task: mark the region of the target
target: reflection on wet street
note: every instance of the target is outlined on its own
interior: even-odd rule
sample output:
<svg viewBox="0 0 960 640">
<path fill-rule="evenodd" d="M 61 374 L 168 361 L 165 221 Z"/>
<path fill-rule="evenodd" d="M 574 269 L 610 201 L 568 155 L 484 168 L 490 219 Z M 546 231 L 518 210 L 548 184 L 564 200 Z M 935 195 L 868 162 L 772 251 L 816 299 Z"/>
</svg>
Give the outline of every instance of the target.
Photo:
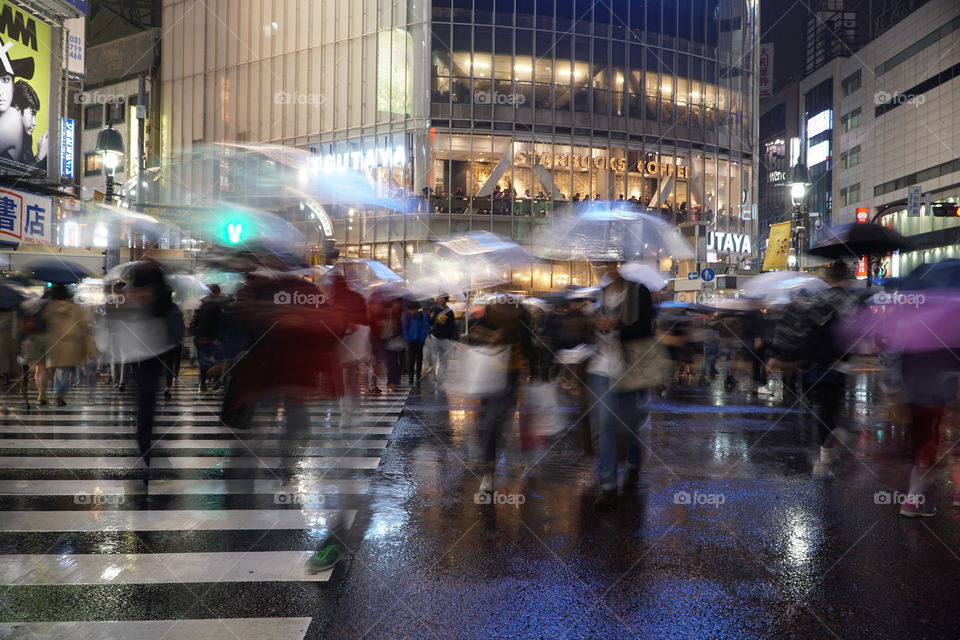
<svg viewBox="0 0 960 640">
<path fill-rule="evenodd" d="M 959 587 L 957 508 L 950 505 L 955 482 L 948 480 L 935 500 L 946 517 L 926 520 L 900 518 L 893 504 L 910 470 L 905 430 L 885 422 L 885 405 L 875 403 L 871 374 L 861 373 L 847 398 L 848 428 L 855 433 L 833 479 L 810 478 L 817 433 L 796 401 L 764 402 L 739 394 L 679 390 L 652 403 L 640 487 L 610 512 L 598 514 L 591 507 L 591 464 L 580 453 L 580 439 L 574 430 L 544 449 L 525 452 L 510 446 L 498 462 L 492 505 L 479 498 L 470 406 L 448 401 L 427 389 L 409 399 L 373 493 L 371 519 L 328 628 L 329 637 L 438 638 L 607 638 L 954 637 L 958 625 L 951 606 Z"/>
</svg>

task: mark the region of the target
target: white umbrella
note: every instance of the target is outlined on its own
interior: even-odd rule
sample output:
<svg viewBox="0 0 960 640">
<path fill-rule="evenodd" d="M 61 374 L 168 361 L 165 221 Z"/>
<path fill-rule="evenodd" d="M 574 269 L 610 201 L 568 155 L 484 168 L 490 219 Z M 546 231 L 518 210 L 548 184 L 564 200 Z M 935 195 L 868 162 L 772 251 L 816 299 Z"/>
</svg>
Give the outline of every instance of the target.
<svg viewBox="0 0 960 640">
<path fill-rule="evenodd" d="M 679 260 L 695 258 L 695 253 L 676 227 L 658 217 L 628 210 L 591 206 L 573 216 L 555 219 L 534 236 L 534 254 L 544 258 L 560 260 L 624 261 L 669 257 Z"/>
<path fill-rule="evenodd" d="M 343 276 L 350 287 L 355 290 L 366 294 L 375 288 L 386 283 L 403 283 L 404 279 L 381 262 L 369 259 L 348 258 L 337 262 L 326 274 L 338 274 Z"/>
<path fill-rule="evenodd" d="M 649 265 L 637 262 L 629 262 L 621 266 L 619 270 L 622 277 L 626 280 L 636 282 L 644 285 L 651 291 L 659 291 L 666 287 L 668 283 L 666 276 L 658 270 Z"/>
<path fill-rule="evenodd" d="M 773 271 L 751 277 L 743 286 L 744 295 L 751 298 L 764 299 L 782 298 L 787 297 L 792 293 L 803 291 L 813 293 L 830 288 L 827 283 L 815 275 L 793 271 Z"/>
</svg>

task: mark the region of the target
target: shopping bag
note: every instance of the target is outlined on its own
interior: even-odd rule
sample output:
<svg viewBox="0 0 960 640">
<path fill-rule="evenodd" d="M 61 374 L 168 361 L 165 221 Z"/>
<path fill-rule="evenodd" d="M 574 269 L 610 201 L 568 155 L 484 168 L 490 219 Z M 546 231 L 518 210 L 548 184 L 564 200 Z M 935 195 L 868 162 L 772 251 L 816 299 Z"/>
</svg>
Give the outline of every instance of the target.
<svg viewBox="0 0 960 640">
<path fill-rule="evenodd" d="M 507 375 L 509 355 L 506 348 L 479 346 L 471 346 L 456 344 L 451 351 L 445 387 L 448 393 L 463 397 L 481 397 L 493 395 L 503 391 L 507 385 Z"/>
<path fill-rule="evenodd" d="M 353 331 L 342 338 L 340 346 L 341 364 L 345 365 L 366 362 L 370 357 L 371 350 L 370 339 L 370 330 L 369 326 L 363 325 L 357 325 Z"/>
<path fill-rule="evenodd" d="M 559 409 L 559 396 L 556 383 L 534 383 L 527 386 L 527 394 L 526 409 L 531 415 L 531 429 L 536 437 L 545 438 L 551 438 L 556 436 L 565 428 Z"/>
</svg>

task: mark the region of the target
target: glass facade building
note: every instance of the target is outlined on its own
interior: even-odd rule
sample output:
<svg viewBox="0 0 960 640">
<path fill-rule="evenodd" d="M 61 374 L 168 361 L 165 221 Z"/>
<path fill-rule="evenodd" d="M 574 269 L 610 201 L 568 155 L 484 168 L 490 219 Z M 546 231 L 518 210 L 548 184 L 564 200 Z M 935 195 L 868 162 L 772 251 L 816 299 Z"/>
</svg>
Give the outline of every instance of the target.
<svg viewBox="0 0 960 640">
<path fill-rule="evenodd" d="M 608 4 L 582 0 L 435 0 L 422 4 L 378 0 L 311 2 L 296 0 L 250 0 L 251 11 L 226 12 L 235 24 L 222 24 L 215 9 L 191 0 L 164 0 L 165 24 L 175 24 L 164 47 L 164 113 L 193 114 L 182 124 L 171 118 L 164 124 L 164 150 L 174 151 L 224 141 L 275 142 L 307 149 L 323 157 L 322 164 L 354 167 L 366 173 L 384 195 L 403 194 L 418 201 L 412 213 L 357 209 L 331 211 L 334 235 L 345 255 L 376 258 L 396 269 L 425 243 L 462 231 L 486 229 L 526 242 L 540 225 L 578 200 L 631 201 L 651 207 L 690 233 L 698 221 L 713 230 L 756 235 L 755 179 L 757 131 L 755 73 L 758 20 L 756 0 L 614 0 Z M 586 283 L 585 265 L 545 265 L 526 277 L 533 291 Z M 207 191 L 220 189 L 216 162 L 195 166 L 181 160 L 170 184 L 196 184 Z M 727 256 L 709 256 L 720 264 Z"/>
</svg>

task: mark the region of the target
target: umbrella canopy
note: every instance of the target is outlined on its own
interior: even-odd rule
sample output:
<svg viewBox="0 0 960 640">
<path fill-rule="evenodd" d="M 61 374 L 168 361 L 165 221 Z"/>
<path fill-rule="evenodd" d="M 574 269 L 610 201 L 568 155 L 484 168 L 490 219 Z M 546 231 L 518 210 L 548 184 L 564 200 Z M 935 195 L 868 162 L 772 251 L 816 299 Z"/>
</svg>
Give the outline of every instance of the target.
<svg viewBox="0 0 960 640">
<path fill-rule="evenodd" d="M 111 284 L 119 282 L 129 282 L 134 270 L 136 266 L 142 264 L 142 261 L 132 261 L 116 265 L 106 272 L 103 279 L 104 284 Z"/>
<path fill-rule="evenodd" d="M 354 290 L 368 294 L 375 288 L 385 283 L 395 283 L 399 285 L 403 283 L 403 278 L 379 261 L 368 259 L 350 258 L 338 261 L 327 274 L 337 274 L 343 276 L 349 286 Z"/>
<path fill-rule="evenodd" d="M 475 231 L 454 236 L 447 240 L 437 243 L 439 255 L 449 259 L 458 273 L 457 284 L 464 290 L 483 288 L 511 282 L 511 270 L 538 261 L 531 253 L 513 241 L 500 235 L 485 231 Z"/>
<path fill-rule="evenodd" d="M 598 286 L 593 286 L 589 287 L 585 287 L 573 289 L 568 292 L 566 297 L 570 300 L 597 300 L 600 296 L 601 288 Z"/>
<path fill-rule="evenodd" d="M 193 308 L 199 304 L 199 300 L 205 296 L 210 294 L 210 290 L 198 277 L 190 275 L 177 275 L 168 276 L 168 282 L 173 290 L 174 300 L 183 307 L 189 308 Z"/>
<path fill-rule="evenodd" d="M 424 300 L 446 295 L 454 299 L 464 300 L 465 296 L 457 283 L 440 278 L 431 278 L 419 278 L 410 282 L 408 289 L 413 297 L 418 300 Z"/>
<path fill-rule="evenodd" d="M 820 231 L 820 240 L 807 253 L 830 259 L 859 258 L 864 255 L 881 254 L 893 251 L 911 249 L 912 245 L 900 234 L 894 230 L 874 223 L 849 223 Z"/>
<path fill-rule="evenodd" d="M 539 298 L 529 297 L 522 300 L 521 304 L 547 312 L 551 311 L 554 306 L 545 300 Z"/>
<path fill-rule="evenodd" d="M 0 282 L 0 309 L 8 310 L 14 308 L 24 301 L 30 299 L 37 297 L 37 295 L 29 289 L 20 285 L 9 282 Z"/>
<path fill-rule="evenodd" d="M 572 217 L 558 218 L 538 232 L 534 238 L 534 254 L 541 257 L 558 260 L 626 261 L 665 257 L 677 259 L 691 259 L 695 257 L 694 251 L 683 238 L 676 227 L 658 217 L 628 210 L 603 208 L 598 207 L 585 210 Z"/>
<path fill-rule="evenodd" d="M 654 267 L 646 264 L 635 262 L 623 264 L 618 271 L 625 280 L 636 282 L 644 285 L 651 291 L 659 291 L 666 287 L 668 283 L 666 276 Z"/>
<path fill-rule="evenodd" d="M 938 263 L 926 263 L 919 265 L 905 277 L 897 283 L 897 288 L 903 290 L 952 289 L 960 288 L 960 259 L 948 259 Z"/>
<path fill-rule="evenodd" d="M 828 284 L 818 277 L 810 274 L 793 271 L 772 271 L 749 278 L 743 287 L 744 295 L 750 298 L 765 299 L 780 299 L 793 292 L 802 291 L 813 293 L 829 288 Z"/>
<path fill-rule="evenodd" d="M 837 336 L 845 347 L 866 341 L 869 346 L 878 345 L 887 350 L 898 353 L 925 353 L 949 348 L 954 349 L 960 347 L 960 325 L 956 320 L 960 307 L 960 292 L 949 290 L 936 290 L 888 292 L 874 295 L 868 304 L 863 306 L 840 326 Z"/>
<path fill-rule="evenodd" d="M 35 261 L 26 265 L 26 269 L 38 280 L 58 284 L 73 284 L 91 275 L 90 271 L 81 265 L 73 262 L 57 258 L 50 258 Z"/>
</svg>

